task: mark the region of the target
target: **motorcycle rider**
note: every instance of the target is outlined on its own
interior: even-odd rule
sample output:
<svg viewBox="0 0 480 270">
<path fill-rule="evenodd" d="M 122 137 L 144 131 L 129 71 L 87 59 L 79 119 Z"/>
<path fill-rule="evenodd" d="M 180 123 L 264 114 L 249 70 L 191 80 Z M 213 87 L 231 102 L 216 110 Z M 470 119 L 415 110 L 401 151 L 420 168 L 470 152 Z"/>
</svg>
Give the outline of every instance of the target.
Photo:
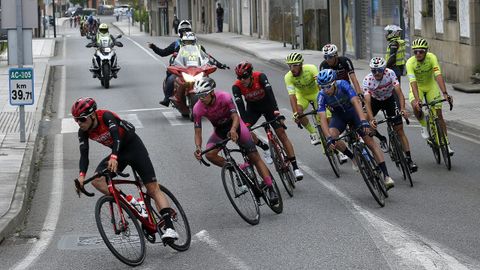
<svg viewBox="0 0 480 270">
<path fill-rule="evenodd" d="M 178 27 L 178 32 L 179 38 L 173 42 L 168 46 L 162 49 L 156 46 L 155 44 L 148 42 L 147 46 L 153 50 L 154 52 L 162 57 L 172 55 L 169 61 L 169 64 L 172 65 L 174 61 L 175 57 L 173 55 L 179 51 L 182 45 L 182 38 L 187 32 L 190 33 L 192 32 L 192 28 L 191 23 L 187 20 L 182 20 Z M 166 74 L 165 85 L 165 96 L 163 100 L 158 103 L 162 105 L 168 107 L 170 103 L 170 99 L 173 95 L 174 89 L 174 83 L 177 76 L 171 76 L 172 74 L 167 70 Z M 227 68 L 226 64 L 222 64 L 212 57 L 210 56 L 214 65 L 221 69 Z M 204 47 L 200 45 L 201 50 L 207 53 Z M 196 44 L 196 37 L 195 42 Z"/>
<path fill-rule="evenodd" d="M 92 39 L 92 43 L 94 43 L 97 48 L 101 47 L 101 43 L 102 38 L 108 38 L 112 41 L 111 42 L 115 43 L 115 37 L 109 33 L 109 29 L 107 24 L 106 23 L 102 23 L 99 27 L 97 33 Z M 100 71 L 98 62 L 96 60 L 96 56 L 94 55 L 92 59 L 92 66 L 90 70 L 93 74 L 93 78 L 99 77 L 98 76 Z M 117 76 L 117 74 L 120 69 L 119 65 L 118 65 L 116 60 L 112 59 L 114 64 L 115 65 L 111 67 L 112 73 L 112 75 L 115 79 Z"/>
</svg>

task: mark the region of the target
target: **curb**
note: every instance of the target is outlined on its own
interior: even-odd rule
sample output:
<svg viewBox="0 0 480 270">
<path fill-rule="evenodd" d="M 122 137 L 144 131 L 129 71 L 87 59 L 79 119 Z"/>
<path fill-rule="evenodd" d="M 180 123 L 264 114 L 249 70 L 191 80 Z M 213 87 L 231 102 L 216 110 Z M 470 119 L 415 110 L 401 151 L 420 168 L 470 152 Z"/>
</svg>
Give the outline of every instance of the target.
<svg viewBox="0 0 480 270">
<path fill-rule="evenodd" d="M 121 28 L 116 25 L 112 22 L 111 25 L 117 29 L 124 37 L 125 35 L 125 34 Z"/>
<path fill-rule="evenodd" d="M 15 231 L 24 221 L 27 211 L 28 201 L 32 183 L 31 179 L 35 172 L 36 166 L 36 162 L 39 158 L 40 136 L 38 136 L 40 127 L 38 123 L 33 132 L 29 134 L 24 155 L 22 160 L 22 164 L 18 175 L 15 190 L 10 207 L 4 216 L 0 217 L 0 243 L 4 241 L 6 237 L 15 232 Z M 48 63 L 47 65 L 42 87 L 42 93 L 39 99 L 35 113 L 35 122 L 40 123 L 43 115 L 47 89 L 50 84 L 51 67 Z M 53 47 L 57 46 L 55 41 L 55 43 Z"/>
</svg>

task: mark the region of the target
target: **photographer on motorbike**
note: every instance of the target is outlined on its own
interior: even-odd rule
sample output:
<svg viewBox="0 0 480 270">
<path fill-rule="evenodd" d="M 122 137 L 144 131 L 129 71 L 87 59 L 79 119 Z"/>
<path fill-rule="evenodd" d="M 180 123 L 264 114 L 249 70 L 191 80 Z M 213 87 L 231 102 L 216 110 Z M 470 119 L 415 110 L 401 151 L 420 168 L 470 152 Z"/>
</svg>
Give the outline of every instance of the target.
<svg viewBox="0 0 480 270">
<path fill-rule="evenodd" d="M 109 38 L 114 45 L 115 43 L 115 37 L 109 33 L 109 29 L 107 24 L 106 23 L 102 23 L 98 28 L 97 34 L 96 35 L 92 37 L 92 44 L 93 42 L 95 47 L 99 48 L 102 46 L 101 41 L 101 40 L 105 38 Z M 93 77 L 96 78 L 99 74 L 99 66 L 96 60 L 96 56 L 94 55 L 92 59 L 92 68 L 89 70 L 93 72 Z M 115 79 L 120 68 L 116 61 L 112 61 L 115 65 L 111 68 L 113 73 L 112 74 L 112 75 Z"/>
<path fill-rule="evenodd" d="M 175 58 L 175 54 L 180 50 L 181 46 L 188 45 L 196 44 L 196 37 L 192 32 L 191 23 L 187 20 L 182 20 L 178 27 L 178 31 L 179 39 L 173 42 L 168 46 L 163 49 L 159 48 L 155 44 L 148 42 L 147 46 L 153 50 L 154 52 L 162 57 L 172 55 L 169 61 L 169 65 L 173 64 Z M 168 107 L 170 103 L 170 99 L 173 95 L 174 88 L 174 84 L 176 76 L 171 76 L 172 74 L 167 71 L 166 73 L 165 96 L 163 100 L 159 102 L 162 105 Z M 219 62 L 211 56 L 209 55 L 212 64 L 216 66 L 221 69 L 225 69 L 229 67 L 228 66 Z M 186 33 L 191 33 L 191 35 L 183 41 L 182 40 Z M 206 53 L 206 51 L 204 47 L 200 45 L 201 50 Z M 186 42 L 190 44 L 182 44 L 182 42 Z M 190 37 L 193 35 L 194 38 Z"/>
</svg>

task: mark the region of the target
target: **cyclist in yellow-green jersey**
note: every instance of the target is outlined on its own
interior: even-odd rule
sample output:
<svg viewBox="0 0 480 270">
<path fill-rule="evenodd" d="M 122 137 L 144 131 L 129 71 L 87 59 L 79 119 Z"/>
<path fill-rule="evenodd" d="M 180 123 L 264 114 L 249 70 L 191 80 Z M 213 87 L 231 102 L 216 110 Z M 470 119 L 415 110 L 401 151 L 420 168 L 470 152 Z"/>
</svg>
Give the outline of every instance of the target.
<svg viewBox="0 0 480 270">
<path fill-rule="evenodd" d="M 290 70 L 285 76 L 285 83 L 289 96 L 293 114 L 293 118 L 296 123 L 301 123 L 310 134 L 311 143 L 314 145 L 320 144 L 320 140 L 315 128 L 309 121 L 308 117 L 303 117 L 300 119 L 296 116 L 303 114 L 308 107 L 311 100 L 315 105 L 315 109 L 317 106 L 317 97 L 319 90 L 318 86 L 316 83 L 316 75 L 318 74 L 318 70 L 315 65 L 307 64 L 303 64 L 303 56 L 299 53 L 294 52 L 289 54 L 286 58 L 286 62 L 289 66 Z"/>
<path fill-rule="evenodd" d="M 428 52 L 428 42 L 424 39 L 420 38 L 412 41 L 413 56 L 409 58 L 406 64 L 407 75 L 410 83 L 410 89 L 409 98 L 415 115 L 419 121 L 422 127 L 422 137 L 427 140 L 428 136 L 428 131 L 426 127 L 426 123 L 421 108 L 421 106 L 425 93 L 427 101 L 432 101 L 436 99 L 441 99 L 441 95 L 450 102 L 453 102 L 452 97 L 448 95 L 446 87 L 437 58 L 433 53 Z M 446 135 L 447 133 L 446 125 L 442 113 L 442 103 L 435 104 L 436 112 L 440 120 L 440 124 Z M 451 156 L 455 153 L 448 144 L 448 149 Z"/>
</svg>

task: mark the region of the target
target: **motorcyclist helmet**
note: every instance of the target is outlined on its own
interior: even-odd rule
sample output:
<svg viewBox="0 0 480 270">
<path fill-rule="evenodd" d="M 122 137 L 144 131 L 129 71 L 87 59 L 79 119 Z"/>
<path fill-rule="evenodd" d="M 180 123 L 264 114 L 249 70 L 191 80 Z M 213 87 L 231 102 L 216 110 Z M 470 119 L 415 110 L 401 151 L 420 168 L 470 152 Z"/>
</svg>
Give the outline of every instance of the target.
<svg viewBox="0 0 480 270">
<path fill-rule="evenodd" d="M 108 25 L 106 23 L 102 23 L 98 28 L 98 30 L 101 34 L 105 34 L 108 33 L 109 29 L 108 30 Z"/>
<path fill-rule="evenodd" d="M 195 45 L 197 40 L 195 34 L 192 32 L 185 32 L 185 33 L 181 38 L 181 44 L 184 45 Z"/>
<path fill-rule="evenodd" d="M 392 39 L 401 37 L 400 36 L 400 34 L 402 30 L 403 29 L 396 25 L 387 25 L 384 29 L 386 32 L 386 38 L 389 42 Z"/>
<path fill-rule="evenodd" d="M 97 105 L 94 99 L 90 97 L 83 97 L 85 98 L 80 98 L 76 100 L 72 106 L 71 111 L 72 114 L 74 118 L 84 118 L 90 115 L 96 111 L 97 109 Z"/>
<path fill-rule="evenodd" d="M 205 96 L 214 91 L 216 84 L 214 80 L 212 78 L 208 77 L 202 77 L 201 79 L 197 80 L 194 84 L 194 91 L 196 96 Z"/>
<path fill-rule="evenodd" d="M 191 23 L 187 20 L 182 20 L 178 26 L 177 31 L 180 38 L 182 38 L 183 34 L 187 33 L 185 32 L 190 32 L 192 31 L 192 27 Z"/>
<path fill-rule="evenodd" d="M 287 65 L 296 64 L 300 64 L 304 62 L 302 54 L 295 52 L 288 54 L 285 61 Z"/>
<path fill-rule="evenodd" d="M 323 69 L 325 70 L 321 70 L 317 76 L 317 84 L 321 86 L 331 86 L 336 79 L 336 74 L 335 70 L 331 69 Z"/>
<path fill-rule="evenodd" d="M 235 71 L 236 74 L 238 79 L 247 78 L 251 77 L 253 71 L 253 67 L 252 64 L 246 61 L 242 61 L 236 66 Z"/>
</svg>

